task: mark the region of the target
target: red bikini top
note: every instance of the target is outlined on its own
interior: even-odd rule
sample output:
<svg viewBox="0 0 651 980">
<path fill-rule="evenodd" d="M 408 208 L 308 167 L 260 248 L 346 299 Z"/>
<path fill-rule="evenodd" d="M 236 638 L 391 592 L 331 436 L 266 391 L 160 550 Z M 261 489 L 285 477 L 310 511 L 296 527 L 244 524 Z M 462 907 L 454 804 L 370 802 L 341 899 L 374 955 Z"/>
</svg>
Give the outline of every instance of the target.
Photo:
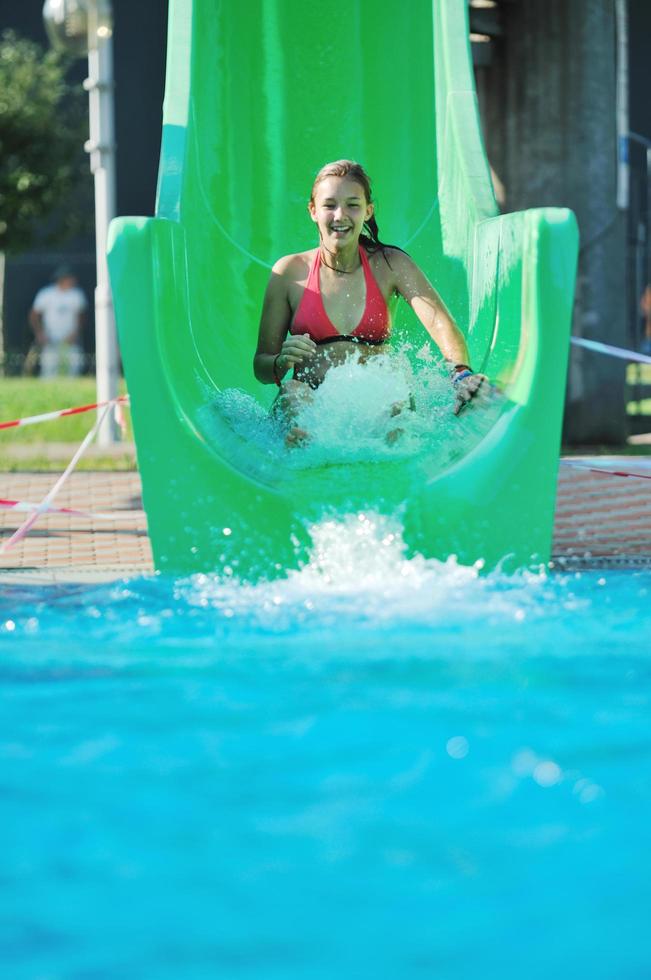
<svg viewBox="0 0 651 980">
<path fill-rule="evenodd" d="M 316 344 L 325 344 L 342 340 L 372 344 L 383 344 L 388 338 L 390 330 L 390 315 L 386 301 L 374 277 L 364 248 L 360 245 L 359 250 L 366 286 L 366 303 L 361 319 L 354 331 L 347 336 L 338 332 L 330 320 L 324 306 L 320 288 L 320 253 L 317 249 L 310 270 L 308 280 L 291 325 L 290 333 L 294 335 L 307 333 Z"/>
</svg>

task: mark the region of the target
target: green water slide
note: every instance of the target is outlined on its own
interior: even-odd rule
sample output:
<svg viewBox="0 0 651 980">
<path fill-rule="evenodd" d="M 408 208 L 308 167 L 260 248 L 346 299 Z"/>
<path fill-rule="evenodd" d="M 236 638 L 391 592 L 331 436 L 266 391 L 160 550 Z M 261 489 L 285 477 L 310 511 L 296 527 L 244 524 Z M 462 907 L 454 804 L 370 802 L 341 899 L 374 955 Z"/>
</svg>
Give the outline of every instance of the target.
<svg viewBox="0 0 651 980">
<path fill-rule="evenodd" d="M 232 567 L 245 577 L 277 574 L 300 563 L 309 545 L 309 524 L 324 514 L 369 509 L 400 512 L 408 547 L 416 554 L 472 562 L 482 557 L 490 568 L 506 557 L 515 566 L 549 559 L 577 248 L 577 226 L 570 211 L 553 207 L 499 216 L 481 139 L 468 38 L 467 0 L 314 0 L 171 0 L 161 159 L 156 217 L 116 219 L 110 229 L 109 264 L 150 535 L 157 569 L 175 574 Z M 380 236 L 407 249 L 436 286 L 466 336 L 474 368 L 487 374 L 496 391 L 490 410 L 474 407 L 449 421 L 440 437 L 447 451 L 423 453 L 416 464 L 398 457 L 300 469 L 233 434 L 215 406 L 215 394 L 237 387 L 268 407 L 276 389 L 258 383 L 251 372 L 261 303 L 271 264 L 281 255 L 315 246 L 313 226 L 304 207 L 315 173 L 324 162 L 345 157 L 360 160 L 373 178 Z M 404 302 L 397 316 L 396 337 L 416 350 L 428 337 Z"/>
</svg>

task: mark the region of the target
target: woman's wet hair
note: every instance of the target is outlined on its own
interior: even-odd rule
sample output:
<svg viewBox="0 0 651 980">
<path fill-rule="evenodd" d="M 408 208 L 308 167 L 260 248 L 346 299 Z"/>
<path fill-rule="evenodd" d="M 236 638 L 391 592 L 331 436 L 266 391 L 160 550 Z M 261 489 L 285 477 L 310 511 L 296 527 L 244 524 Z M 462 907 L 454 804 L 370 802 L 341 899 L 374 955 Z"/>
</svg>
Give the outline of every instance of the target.
<svg viewBox="0 0 651 980">
<path fill-rule="evenodd" d="M 368 204 L 373 203 L 371 184 L 370 178 L 359 162 L 345 159 L 328 163 L 319 170 L 314 181 L 310 197 L 310 204 L 314 204 L 317 187 L 324 180 L 330 177 L 349 177 L 362 187 Z M 374 214 L 364 224 L 364 230 L 360 236 L 360 242 L 369 254 L 381 250 L 386 262 L 390 264 L 385 252 L 385 248 L 395 248 L 404 251 L 397 246 L 382 242 L 379 238 L 379 230 Z"/>
</svg>

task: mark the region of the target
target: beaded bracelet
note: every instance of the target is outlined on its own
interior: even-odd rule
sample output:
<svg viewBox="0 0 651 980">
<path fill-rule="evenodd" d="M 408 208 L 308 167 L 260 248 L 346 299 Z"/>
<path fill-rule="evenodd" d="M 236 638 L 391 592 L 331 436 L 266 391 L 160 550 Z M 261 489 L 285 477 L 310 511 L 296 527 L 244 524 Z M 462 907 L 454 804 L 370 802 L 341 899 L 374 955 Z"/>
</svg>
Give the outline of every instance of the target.
<svg viewBox="0 0 651 980">
<path fill-rule="evenodd" d="M 470 367 L 464 366 L 463 365 L 463 369 L 459 371 L 455 371 L 452 376 L 451 380 L 453 385 L 457 386 L 456 385 L 462 380 L 473 375 L 474 373 Z"/>
</svg>

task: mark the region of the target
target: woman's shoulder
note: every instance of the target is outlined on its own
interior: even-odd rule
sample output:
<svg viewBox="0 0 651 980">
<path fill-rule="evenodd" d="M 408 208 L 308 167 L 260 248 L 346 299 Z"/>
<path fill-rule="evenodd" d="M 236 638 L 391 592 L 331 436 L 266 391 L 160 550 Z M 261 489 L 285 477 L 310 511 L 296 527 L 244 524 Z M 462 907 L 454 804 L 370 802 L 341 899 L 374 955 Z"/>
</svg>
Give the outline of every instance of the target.
<svg viewBox="0 0 651 980">
<path fill-rule="evenodd" d="M 364 246 L 367 256 L 372 263 L 387 262 L 391 264 L 413 265 L 413 261 L 407 252 L 397 246 L 385 245 L 381 245 L 370 249 Z"/>
<path fill-rule="evenodd" d="M 366 250 L 374 275 L 395 283 L 399 282 L 404 275 L 413 269 L 415 264 L 409 255 L 399 247 L 391 246 L 383 246 L 370 250 Z"/>
<path fill-rule="evenodd" d="M 291 281 L 299 280 L 305 278 L 306 269 L 308 269 L 314 256 L 318 249 L 312 249 L 302 252 L 289 254 L 278 258 L 272 267 L 272 273 Z"/>
</svg>

